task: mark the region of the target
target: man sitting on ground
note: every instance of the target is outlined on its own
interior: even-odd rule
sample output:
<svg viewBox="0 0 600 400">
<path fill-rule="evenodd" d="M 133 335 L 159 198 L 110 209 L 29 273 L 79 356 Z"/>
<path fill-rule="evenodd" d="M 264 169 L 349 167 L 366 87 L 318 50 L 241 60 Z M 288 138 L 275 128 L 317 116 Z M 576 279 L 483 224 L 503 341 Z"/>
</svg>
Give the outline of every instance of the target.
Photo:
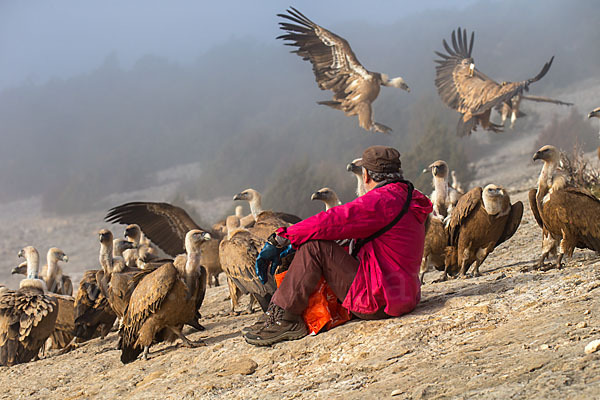
<svg viewBox="0 0 600 400">
<path fill-rule="evenodd" d="M 423 253 L 426 219 L 432 208 L 431 201 L 403 179 L 399 152 L 392 147 L 373 146 L 366 149 L 357 164 L 363 167 L 362 181 L 367 193 L 351 202 L 329 209 L 289 227 L 279 229 L 271 236 L 257 259 L 257 273 L 265 281 L 271 263 L 278 260 L 282 251 L 290 246 L 297 250 L 285 277 L 273 296 L 264 323 L 249 328 L 244 336 L 247 342 L 256 345 L 268 345 L 285 340 L 299 339 L 307 335 L 307 329 L 301 315 L 308 305 L 308 300 L 322 276 L 344 307 L 361 319 L 377 319 L 398 316 L 412 311 L 420 300 L 420 282 L 418 274 Z M 334 241 L 354 238 L 350 245 L 350 253 Z"/>
</svg>

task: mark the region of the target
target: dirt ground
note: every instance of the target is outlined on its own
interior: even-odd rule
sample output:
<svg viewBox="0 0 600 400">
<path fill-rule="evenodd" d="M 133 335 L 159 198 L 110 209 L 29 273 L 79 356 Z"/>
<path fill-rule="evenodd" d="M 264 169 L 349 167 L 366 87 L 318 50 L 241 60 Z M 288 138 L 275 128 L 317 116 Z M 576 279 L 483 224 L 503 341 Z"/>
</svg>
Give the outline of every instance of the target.
<svg viewBox="0 0 600 400">
<path fill-rule="evenodd" d="M 600 338 L 600 258 L 592 252 L 578 250 L 562 269 L 544 271 L 531 270 L 540 253 L 541 231 L 534 221 L 526 200 L 526 190 L 533 186 L 540 166 L 531 164 L 528 147 L 516 141 L 515 148 L 525 149 L 509 159 L 516 167 L 510 175 L 497 174 L 495 181 L 508 187 L 513 201 L 525 201 L 525 211 L 522 223 L 514 237 L 495 250 L 481 268 L 482 277 L 430 283 L 441 276 L 439 272 L 428 272 L 422 291 L 422 300 L 414 312 L 399 318 L 377 321 L 352 321 L 325 333 L 264 348 L 247 345 L 240 334 L 241 328 L 254 322 L 257 315 L 229 315 L 228 293 L 225 286 L 209 289 L 201 311 L 207 331 L 189 333 L 190 340 L 205 339 L 206 346 L 193 349 L 183 348 L 178 343 L 153 345 L 148 361 L 138 360 L 128 365 L 121 364 L 114 331 L 105 340 L 94 339 L 67 354 L 50 353 L 42 360 L 12 367 L 0 367 L 0 399 L 193 399 L 282 399 L 301 398 L 332 399 L 396 398 L 400 399 L 525 398 L 600 399 L 600 352 L 587 354 L 583 350 L 589 342 Z M 483 161 L 487 167 L 507 161 L 505 153 Z M 95 229 L 89 227 L 71 235 L 87 235 Z M 478 184 L 489 183 L 489 176 L 478 176 Z M 9 240 L 12 247 L 21 237 L 18 232 Z M 16 230 L 16 226 L 6 223 L 5 228 Z"/>
</svg>

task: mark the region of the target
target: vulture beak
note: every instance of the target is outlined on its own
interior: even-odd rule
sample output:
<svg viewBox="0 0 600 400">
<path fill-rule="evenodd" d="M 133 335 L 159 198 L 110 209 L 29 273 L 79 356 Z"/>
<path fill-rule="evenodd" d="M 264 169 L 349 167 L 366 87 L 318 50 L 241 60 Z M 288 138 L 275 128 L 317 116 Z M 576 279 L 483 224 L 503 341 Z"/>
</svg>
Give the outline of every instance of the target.
<svg viewBox="0 0 600 400">
<path fill-rule="evenodd" d="M 68 262 L 69 259 L 67 255 L 65 253 L 61 258 L 62 261 L 64 262 Z"/>
<path fill-rule="evenodd" d="M 22 271 L 22 267 L 20 266 L 16 266 L 18 267 L 13 268 L 11 272 L 11 274 L 20 274 Z"/>
<path fill-rule="evenodd" d="M 233 197 L 234 202 L 236 200 L 244 200 L 246 199 L 245 195 L 246 194 L 242 192 L 237 194 Z"/>
<path fill-rule="evenodd" d="M 204 241 L 208 241 L 212 238 L 209 232 L 203 232 L 202 231 L 201 236 Z"/>
<path fill-rule="evenodd" d="M 314 192 L 311 196 L 311 200 L 320 200 L 322 199 L 322 195 L 321 193 L 317 191 L 318 192 Z"/>
<path fill-rule="evenodd" d="M 535 151 L 537 152 L 533 155 L 533 161 L 535 161 L 541 159 L 542 159 L 541 153 L 539 151 Z"/>
<path fill-rule="evenodd" d="M 24 257 L 24 251 L 21 249 L 18 253 L 18 257 L 20 258 Z"/>
<path fill-rule="evenodd" d="M 588 115 L 588 119 L 594 117 L 600 117 L 600 111 L 591 111 Z"/>
<path fill-rule="evenodd" d="M 362 167 L 358 166 L 352 162 L 346 165 L 348 166 L 346 167 L 347 171 L 351 172 L 355 174 L 362 174 Z"/>
</svg>

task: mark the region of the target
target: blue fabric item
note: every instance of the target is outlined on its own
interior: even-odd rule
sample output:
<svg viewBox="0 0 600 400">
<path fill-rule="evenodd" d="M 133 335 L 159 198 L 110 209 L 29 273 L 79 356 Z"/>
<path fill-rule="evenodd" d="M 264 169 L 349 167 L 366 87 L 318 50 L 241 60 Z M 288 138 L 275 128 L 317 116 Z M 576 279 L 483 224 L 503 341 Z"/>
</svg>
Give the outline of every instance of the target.
<svg viewBox="0 0 600 400">
<path fill-rule="evenodd" d="M 291 244 L 287 246 L 279 249 L 280 253 L 277 260 L 274 260 L 271 265 L 270 272 L 271 275 L 274 275 L 277 267 L 281 264 L 281 258 L 282 258 L 290 254 L 292 254 L 297 250 L 293 249 L 293 248 Z"/>
<path fill-rule="evenodd" d="M 264 284 L 266 284 L 268 280 L 269 266 L 275 265 L 275 269 L 280 262 L 280 254 L 283 249 L 278 248 L 270 243 L 266 242 L 258 256 L 255 263 L 255 271 L 260 280 Z M 271 275 L 274 271 L 274 268 L 271 266 Z"/>
</svg>

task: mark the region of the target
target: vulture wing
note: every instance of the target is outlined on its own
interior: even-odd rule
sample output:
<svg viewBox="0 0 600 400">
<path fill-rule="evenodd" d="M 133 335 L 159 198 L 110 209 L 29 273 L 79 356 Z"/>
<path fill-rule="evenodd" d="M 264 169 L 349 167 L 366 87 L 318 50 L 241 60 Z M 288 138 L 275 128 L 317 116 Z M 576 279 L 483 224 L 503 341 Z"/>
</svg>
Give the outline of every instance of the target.
<svg viewBox="0 0 600 400">
<path fill-rule="evenodd" d="M 505 241 L 509 239 L 513 236 L 520 224 L 522 218 L 523 212 L 523 204 L 520 200 L 511 206 L 511 210 L 508 217 L 504 230 L 501 236 L 495 245 L 498 246 Z"/>
<path fill-rule="evenodd" d="M 84 274 L 80 282 L 74 306 L 75 328 L 75 335 L 79 338 L 86 340 L 92 339 L 100 324 L 111 326 L 116 318 L 116 315 L 110 306 L 107 299 L 102 293 L 96 278 L 97 270 L 87 270 Z"/>
<path fill-rule="evenodd" d="M 263 297 L 274 294 L 276 287 L 275 282 L 270 278 L 266 285 L 262 284 L 255 272 L 254 267 L 256 259 L 265 242 L 265 240 L 245 230 L 240 230 L 233 235 L 229 240 L 223 240 L 220 245 L 219 254 L 221 265 L 223 270 L 226 274 L 244 294 L 251 293 Z"/>
<path fill-rule="evenodd" d="M 544 102 L 558 104 L 558 105 L 573 106 L 574 104 L 575 103 L 565 102 L 560 100 L 539 96 L 522 96 L 521 99 L 526 100 L 538 102 Z"/>
<path fill-rule="evenodd" d="M 467 39 L 467 31 L 459 29 L 451 33 L 452 49 L 444 39 L 443 45 L 447 53 L 435 52 L 441 59 L 437 60 L 435 85 L 442 100 L 450 107 L 464 115 L 459 126 L 459 136 L 464 136 L 477 126 L 468 123 L 472 116 L 481 114 L 523 92 L 528 89 L 530 84 L 539 80 L 547 73 L 553 61 L 554 56 L 544 66 L 538 75 L 533 78 L 519 82 L 507 82 L 499 84 L 475 68 L 471 76 L 470 65 L 475 62 L 471 56 L 474 40 L 474 33 L 471 34 L 470 42 Z"/>
<path fill-rule="evenodd" d="M 482 187 L 477 187 L 472 189 L 460 198 L 452 212 L 448 226 L 448 241 L 450 246 L 456 245 L 458 239 L 460 227 L 473 211 L 482 204 Z"/>
<path fill-rule="evenodd" d="M 58 303 L 58 312 L 54 329 L 50 337 L 53 343 L 52 348 L 59 349 L 65 348 L 72 340 L 74 336 L 75 326 L 75 321 L 74 298 L 70 296 L 51 293 L 46 294 Z"/>
<path fill-rule="evenodd" d="M 146 236 L 166 253 L 172 257 L 185 252 L 185 236 L 188 231 L 194 229 L 201 229 L 182 208 L 166 203 L 142 202 L 131 202 L 111 208 L 105 217 L 105 221 L 110 222 L 124 224 L 138 224 Z"/>
<path fill-rule="evenodd" d="M 530 207 L 535 219 L 538 224 L 540 228 L 544 228 L 542 219 L 538 208 L 537 205 L 536 197 L 537 189 L 531 189 L 528 194 L 529 201 Z"/>
</svg>

